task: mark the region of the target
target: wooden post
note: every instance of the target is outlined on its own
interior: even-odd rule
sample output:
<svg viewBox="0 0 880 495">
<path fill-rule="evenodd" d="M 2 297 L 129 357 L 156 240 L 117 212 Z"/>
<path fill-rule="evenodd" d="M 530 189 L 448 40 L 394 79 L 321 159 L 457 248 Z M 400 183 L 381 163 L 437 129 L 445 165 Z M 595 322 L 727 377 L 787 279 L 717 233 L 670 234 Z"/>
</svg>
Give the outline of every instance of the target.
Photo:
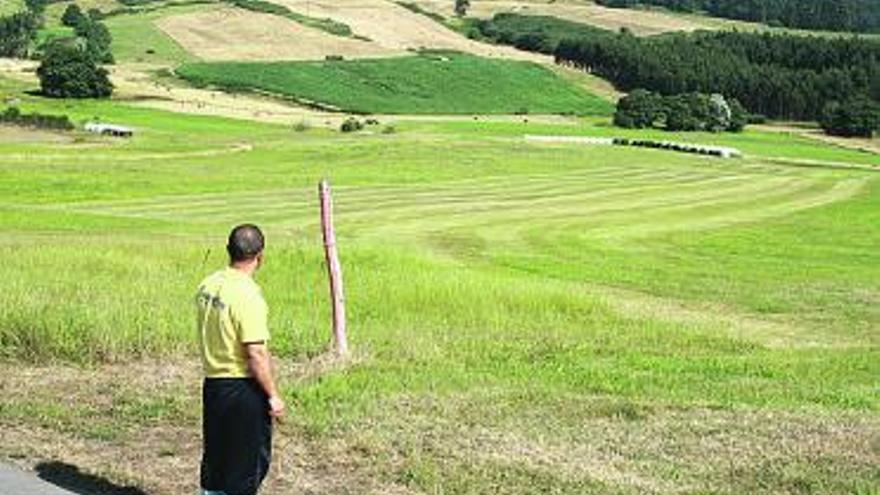
<svg viewBox="0 0 880 495">
<path fill-rule="evenodd" d="M 319 194 L 321 206 L 321 220 L 326 262 L 328 269 L 332 307 L 333 327 L 333 335 L 338 355 L 346 355 L 348 350 L 346 330 L 346 324 L 342 274 L 337 251 L 332 215 L 332 198 L 329 183 L 323 179 L 319 184 Z"/>
</svg>

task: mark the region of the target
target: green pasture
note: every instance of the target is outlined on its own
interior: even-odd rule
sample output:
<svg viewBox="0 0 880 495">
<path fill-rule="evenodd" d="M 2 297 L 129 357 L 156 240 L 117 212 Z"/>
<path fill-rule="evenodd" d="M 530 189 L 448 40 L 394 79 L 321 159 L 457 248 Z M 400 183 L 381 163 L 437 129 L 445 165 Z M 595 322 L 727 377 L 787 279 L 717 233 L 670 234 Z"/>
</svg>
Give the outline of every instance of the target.
<svg viewBox="0 0 880 495">
<path fill-rule="evenodd" d="M 23 0 L 2 0 L 0 3 L 0 16 L 12 14 L 16 13 L 24 8 L 24 4 Z"/>
<path fill-rule="evenodd" d="M 233 90 L 260 90 L 295 98 L 307 102 L 315 102 L 353 112 L 405 114 L 443 114 L 566 113 L 584 115 L 609 115 L 613 109 L 610 104 L 560 78 L 544 67 L 526 62 L 490 59 L 450 52 L 429 52 L 410 56 L 373 60 L 251 63 L 226 62 L 186 64 L 176 70 L 179 75 L 197 85 L 211 85 Z"/>
<path fill-rule="evenodd" d="M 113 36 L 112 50 L 118 64 L 128 62 L 175 65 L 197 59 L 155 25 L 155 21 L 164 17 L 202 10 L 217 8 L 214 4 L 195 4 L 189 5 L 183 5 L 152 9 L 142 12 L 112 16 L 104 21 Z"/>
<path fill-rule="evenodd" d="M 563 123 L 478 121 L 397 121 L 395 133 L 363 132 L 354 134 L 159 112 L 110 101 L 49 101 L 22 94 L 19 83 L 4 82 L 0 90 L 22 95 L 22 110 L 69 114 L 77 123 L 95 117 L 138 129 L 130 142 L 75 133 L 66 143 L 0 141 L 0 251 L 4 260 L 4 290 L 0 292 L 0 356 L 22 366 L 59 361 L 87 366 L 154 358 L 196 359 L 191 299 L 197 281 L 224 263 L 223 245 L 228 228 L 245 220 L 263 225 L 269 238 L 266 265 L 258 276 L 271 308 L 272 348 L 286 362 L 303 362 L 322 353 L 329 337 L 327 291 L 318 224 L 316 184 L 322 176 L 332 180 L 354 359 L 349 367 L 284 383 L 284 393 L 294 407 L 291 427 L 364 461 L 345 468 L 420 493 L 866 493 L 877 484 L 876 450 L 860 450 L 879 434 L 877 380 L 880 375 L 880 174 L 867 170 L 777 164 L 777 157 L 880 166 L 877 156 L 774 133 L 668 135 L 654 130 L 639 135 L 740 147 L 747 158 L 724 160 L 654 150 L 527 142 L 525 135 L 620 135 L 598 117 Z M 22 423 L 77 430 L 82 417 L 101 416 L 82 404 L 60 413 L 28 401 L 0 403 L 0 424 Z M 164 421 L 159 412 L 183 407 L 174 401 L 140 417 L 118 408 L 114 426 Z"/>
</svg>

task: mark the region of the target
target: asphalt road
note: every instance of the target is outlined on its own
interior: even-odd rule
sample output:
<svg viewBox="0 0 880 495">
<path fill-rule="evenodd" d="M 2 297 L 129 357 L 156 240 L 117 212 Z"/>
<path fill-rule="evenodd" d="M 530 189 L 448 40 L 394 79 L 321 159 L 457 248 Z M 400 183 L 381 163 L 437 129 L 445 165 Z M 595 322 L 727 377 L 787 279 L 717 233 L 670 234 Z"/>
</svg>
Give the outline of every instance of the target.
<svg viewBox="0 0 880 495">
<path fill-rule="evenodd" d="M 23 471 L 17 468 L 8 465 L 0 464 L 0 494 L 5 495 L 74 495 L 73 493 L 51 484 L 39 478 L 35 473 Z"/>
</svg>

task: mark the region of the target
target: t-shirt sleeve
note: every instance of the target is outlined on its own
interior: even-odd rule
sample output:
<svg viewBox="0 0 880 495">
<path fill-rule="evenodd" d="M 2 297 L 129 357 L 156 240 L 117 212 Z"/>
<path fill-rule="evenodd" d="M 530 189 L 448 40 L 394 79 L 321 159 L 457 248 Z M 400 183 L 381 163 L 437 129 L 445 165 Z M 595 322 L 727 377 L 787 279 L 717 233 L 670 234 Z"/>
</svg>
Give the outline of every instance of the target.
<svg viewBox="0 0 880 495">
<path fill-rule="evenodd" d="M 239 337 L 242 343 L 251 343 L 268 341 L 270 337 L 267 323 L 268 309 L 267 305 L 261 294 L 256 293 L 243 298 L 241 306 L 235 311 L 236 315 Z"/>
</svg>

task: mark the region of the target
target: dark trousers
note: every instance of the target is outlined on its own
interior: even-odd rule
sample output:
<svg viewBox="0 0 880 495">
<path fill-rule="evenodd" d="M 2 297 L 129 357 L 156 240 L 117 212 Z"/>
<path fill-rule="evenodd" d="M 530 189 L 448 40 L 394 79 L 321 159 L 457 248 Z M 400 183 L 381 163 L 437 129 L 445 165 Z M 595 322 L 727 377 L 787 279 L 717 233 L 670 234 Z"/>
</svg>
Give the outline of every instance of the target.
<svg viewBox="0 0 880 495">
<path fill-rule="evenodd" d="M 205 378 L 203 385 L 203 456 L 201 466 L 201 486 L 204 490 L 221 491 L 228 495 L 255 495 L 269 469 L 271 454 L 272 421 L 269 415 L 268 398 L 259 385 L 252 378 Z"/>
</svg>

